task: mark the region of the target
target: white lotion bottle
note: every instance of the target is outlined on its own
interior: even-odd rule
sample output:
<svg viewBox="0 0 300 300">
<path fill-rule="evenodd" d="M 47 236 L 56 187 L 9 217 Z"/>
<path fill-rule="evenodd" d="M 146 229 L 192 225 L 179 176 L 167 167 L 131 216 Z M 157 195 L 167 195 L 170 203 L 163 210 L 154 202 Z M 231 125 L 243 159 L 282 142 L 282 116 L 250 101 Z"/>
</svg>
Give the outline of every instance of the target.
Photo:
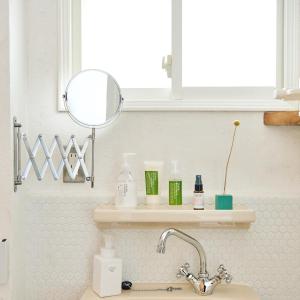
<svg viewBox="0 0 300 300">
<path fill-rule="evenodd" d="M 133 153 L 124 153 L 123 156 L 123 162 L 120 174 L 118 178 L 117 189 L 116 193 L 115 204 L 117 208 L 135 208 L 137 205 L 137 195 L 136 184 L 131 171 L 130 166 L 128 162 L 128 157 L 130 156 L 134 156 L 137 154 Z"/>
<path fill-rule="evenodd" d="M 101 248 L 100 255 L 95 255 L 93 265 L 93 291 L 101 297 L 105 297 L 117 295 L 121 294 L 122 274 L 122 259 L 115 257 L 115 250 L 113 247 L 113 239 L 111 235 L 104 235 L 105 242 L 105 246 Z"/>
</svg>

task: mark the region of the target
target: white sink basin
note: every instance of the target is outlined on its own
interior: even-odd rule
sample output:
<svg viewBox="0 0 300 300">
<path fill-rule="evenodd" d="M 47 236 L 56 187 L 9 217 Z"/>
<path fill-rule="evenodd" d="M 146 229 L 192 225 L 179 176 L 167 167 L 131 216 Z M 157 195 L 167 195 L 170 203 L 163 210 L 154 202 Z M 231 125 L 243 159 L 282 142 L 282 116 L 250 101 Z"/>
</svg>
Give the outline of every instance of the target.
<svg viewBox="0 0 300 300">
<path fill-rule="evenodd" d="M 257 294 L 249 286 L 237 284 L 228 284 L 230 285 L 222 284 L 217 286 L 213 294 L 209 296 L 200 296 L 194 293 L 191 286 L 188 284 L 165 284 L 134 284 L 134 289 L 145 289 L 166 288 L 170 286 L 177 287 L 181 287 L 182 290 L 170 292 L 164 291 L 153 291 L 149 292 L 137 291 L 129 290 L 131 291 L 125 291 L 120 295 L 110 297 L 106 299 L 113 300 L 167 300 L 171 299 L 182 300 L 186 300 L 199 298 L 203 298 L 209 300 L 260 300 Z M 97 296 L 90 287 L 86 291 L 80 300 L 95 300 L 104 299 Z"/>
</svg>

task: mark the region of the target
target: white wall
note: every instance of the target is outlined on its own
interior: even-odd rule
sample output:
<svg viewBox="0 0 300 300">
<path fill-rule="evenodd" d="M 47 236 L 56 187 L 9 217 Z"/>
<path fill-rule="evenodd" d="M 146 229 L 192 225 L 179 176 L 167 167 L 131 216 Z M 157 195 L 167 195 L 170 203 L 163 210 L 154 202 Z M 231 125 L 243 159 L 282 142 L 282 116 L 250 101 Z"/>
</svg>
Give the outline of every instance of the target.
<svg viewBox="0 0 300 300">
<path fill-rule="evenodd" d="M 22 130 L 26 131 L 27 127 L 27 95 L 28 91 L 27 86 L 27 67 L 26 26 L 25 17 L 26 1 L 20 0 L 9 0 L 9 27 L 10 35 L 9 39 L 10 63 L 9 67 L 10 85 L 11 120 L 13 116 L 17 116 L 18 122 L 22 123 Z M 18 208 L 22 193 L 22 189 L 17 193 L 13 193 L 10 203 L 12 220 L 12 238 L 10 239 L 11 251 L 11 266 L 10 270 L 11 276 L 11 292 L 12 298 L 17 299 L 16 295 L 17 291 L 22 289 L 21 287 L 24 282 L 24 277 L 20 270 L 20 265 L 23 263 L 18 254 L 19 249 L 22 242 L 19 232 L 20 229 L 19 224 Z M 12 190 L 12 177 L 9 175 L 9 189 Z M 12 119 L 9 125 L 9 133 L 12 133 Z M 12 161 L 10 158 L 9 162 L 10 168 L 12 165 Z M 10 149 L 10 153 L 12 156 L 12 152 Z"/>
<path fill-rule="evenodd" d="M 15 239 L 18 227 L 14 227 L 19 196 L 13 193 L 13 168 L 12 119 L 13 115 L 19 115 L 23 125 L 26 117 L 26 61 L 25 42 L 24 15 L 23 0 L 12 0 L 10 1 L 1 1 L 0 6 L 0 52 L 1 56 L 0 65 L 0 97 L 1 101 L 0 124 L 1 155 L 0 168 L 0 239 L 7 239 L 10 251 L 9 255 L 10 259 L 9 284 L 0 286 L 0 299 L 9 299 L 15 289 L 17 265 L 15 251 L 17 244 Z"/>
<path fill-rule="evenodd" d="M 0 120 L 0 138 L 1 143 L 0 177 L 0 188 L 1 192 L 0 201 L 0 239 L 7 238 L 10 242 L 11 232 L 11 226 L 10 203 L 12 195 L 11 190 L 12 179 L 11 160 L 11 151 L 10 104 L 10 93 L 9 86 L 10 84 L 9 71 L 9 10 L 8 1 L 0 1 L 0 57 L 1 55 L 0 64 L 0 101 L 1 105 Z M 9 285 L 1 286 L 0 284 L 0 299 L 9 299 Z"/>
<path fill-rule="evenodd" d="M 97 133 L 96 160 L 96 187 L 93 191 L 85 184 L 64 184 L 52 180 L 50 175 L 42 182 L 36 182 L 33 172 L 22 188 L 27 194 L 19 204 L 18 210 L 19 216 L 20 239 L 27 236 L 19 250 L 20 270 L 24 273 L 23 286 L 19 285 L 18 293 L 26 300 L 43 299 L 77 299 L 84 289 L 90 282 L 92 256 L 99 244 L 98 230 L 92 220 L 92 210 L 98 203 L 111 199 L 114 193 L 116 179 L 119 169 L 122 152 L 137 152 L 136 173 L 139 191 L 143 193 L 143 181 L 142 162 L 146 159 L 162 160 L 167 163 L 172 159 L 178 159 L 181 165 L 187 199 L 192 192 L 195 173 L 203 174 L 206 193 L 210 196 L 222 190 L 224 165 L 232 131 L 231 120 L 240 119 L 241 123 L 230 169 L 229 189 L 240 203 L 245 203 L 257 210 L 258 220 L 250 231 L 195 230 L 189 231 L 202 241 L 209 257 L 209 268 L 212 273 L 218 262 L 227 263 L 237 281 L 245 282 L 255 287 L 265 300 L 291 299 L 296 296 L 296 280 L 300 277 L 297 256 L 299 238 L 296 233 L 300 226 L 297 214 L 300 210 L 299 196 L 300 168 L 299 152 L 300 146 L 300 132 L 298 127 L 267 127 L 263 125 L 263 113 L 250 112 L 125 112 L 114 125 Z M 32 144 L 39 133 L 44 134 L 49 143 L 54 134 L 58 133 L 65 139 L 74 133 L 82 139 L 90 133 L 72 123 L 67 114 L 56 112 L 57 78 L 57 2 L 52 0 L 29 0 L 26 7 L 29 93 L 27 102 L 28 112 L 27 130 Z M 195 262 L 195 253 L 180 242 L 171 242 L 166 257 L 160 257 L 155 254 L 155 244 L 161 230 L 141 231 L 117 231 L 117 251 L 124 259 L 126 277 L 138 281 L 173 281 L 177 265 L 187 259 Z M 282 296 L 276 288 L 280 279 L 273 275 L 279 271 L 290 279 L 290 289 Z M 183 250 L 180 254 L 173 250 L 181 246 Z"/>
<path fill-rule="evenodd" d="M 25 21 L 25 16 L 26 2 L 19 0 L 10 0 L 10 21 L 9 19 L 10 27 L 10 85 L 12 109 L 12 114 L 19 116 L 19 121 L 26 127 L 27 111 L 26 107 L 27 105 L 27 75 L 27 46 L 26 48 L 27 39 Z"/>
</svg>

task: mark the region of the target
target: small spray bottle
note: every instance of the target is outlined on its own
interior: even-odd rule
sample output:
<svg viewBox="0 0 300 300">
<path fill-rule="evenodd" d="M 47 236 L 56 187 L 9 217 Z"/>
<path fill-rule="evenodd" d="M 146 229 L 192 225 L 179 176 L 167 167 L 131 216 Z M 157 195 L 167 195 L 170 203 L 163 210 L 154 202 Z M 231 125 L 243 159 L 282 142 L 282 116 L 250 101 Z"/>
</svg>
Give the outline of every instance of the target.
<svg viewBox="0 0 300 300">
<path fill-rule="evenodd" d="M 204 210 L 204 193 L 202 181 L 201 175 L 196 175 L 195 187 L 194 191 L 193 200 L 193 206 L 194 210 Z"/>
</svg>

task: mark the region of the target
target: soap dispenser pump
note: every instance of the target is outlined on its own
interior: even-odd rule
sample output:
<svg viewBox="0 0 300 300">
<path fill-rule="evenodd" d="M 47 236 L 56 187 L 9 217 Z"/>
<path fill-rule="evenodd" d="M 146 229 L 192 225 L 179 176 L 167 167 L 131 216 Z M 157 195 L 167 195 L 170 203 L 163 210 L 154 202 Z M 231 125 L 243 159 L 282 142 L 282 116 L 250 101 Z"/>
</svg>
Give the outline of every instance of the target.
<svg viewBox="0 0 300 300">
<path fill-rule="evenodd" d="M 131 171 L 130 166 L 128 162 L 128 157 L 130 156 L 134 156 L 137 154 L 133 153 L 124 153 L 123 156 L 123 162 L 120 174 L 118 178 L 117 189 L 115 203 L 116 207 L 121 208 L 133 208 L 137 206 L 137 197 L 136 184 Z"/>
<path fill-rule="evenodd" d="M 93 276 L 93 289 L 100 297 L 104 297 L 117 295 L 121 294 L 122 272 L 122 259 L 115 257 L 115 250 L 113 246 L 113 237 L 110 235 L 104 235 L 104 247 L 102 247 L 100 251 L 100 255 L 94 255 Z"/>
</svg>

